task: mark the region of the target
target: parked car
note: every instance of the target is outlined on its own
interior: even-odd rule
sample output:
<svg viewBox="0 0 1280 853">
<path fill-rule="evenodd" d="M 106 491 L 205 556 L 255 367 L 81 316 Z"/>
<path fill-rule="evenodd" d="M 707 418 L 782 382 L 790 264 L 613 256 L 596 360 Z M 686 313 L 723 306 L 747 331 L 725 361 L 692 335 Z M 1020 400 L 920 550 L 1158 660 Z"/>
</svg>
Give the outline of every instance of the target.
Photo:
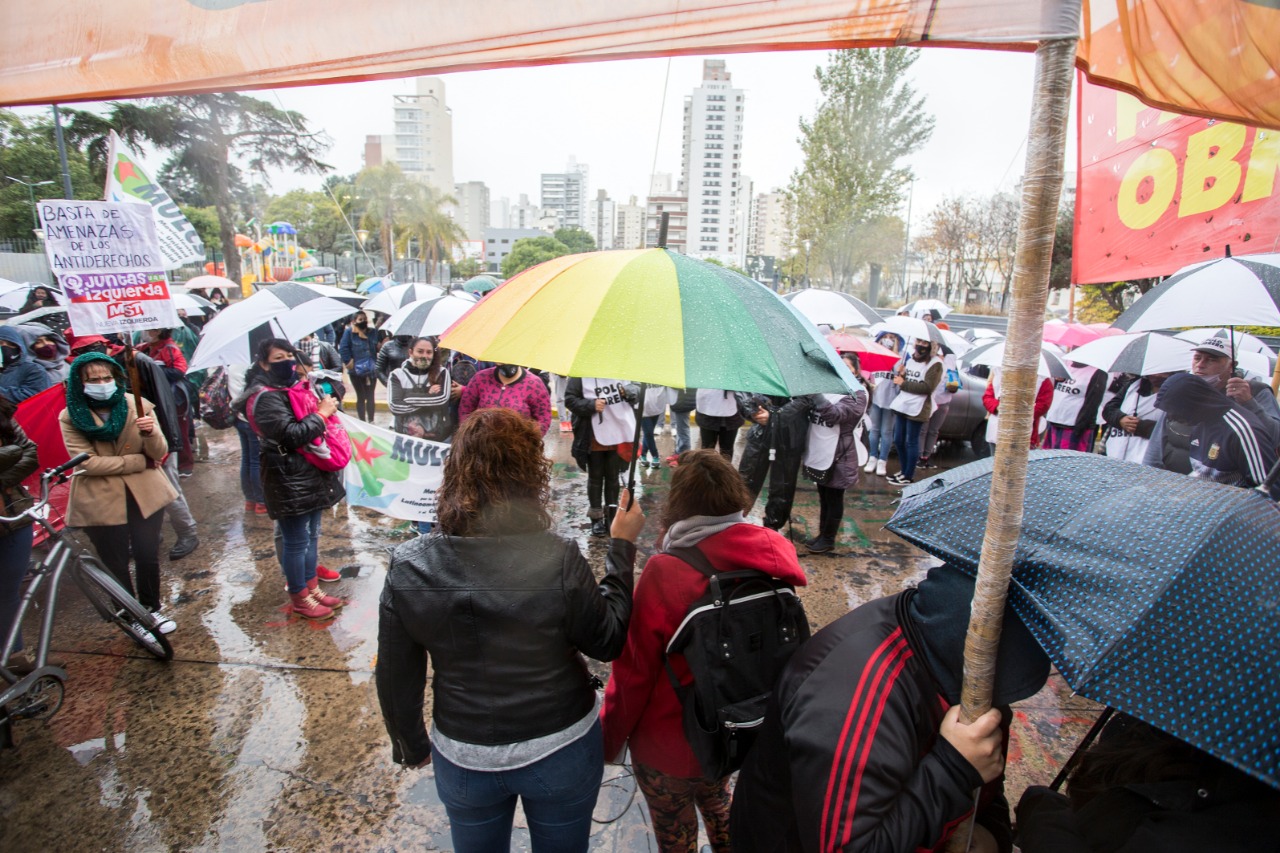
<svg viewBox="0 0 1280 853">
<path fill-rule="evenodd" d="M 988 383 L 987 378 L 961 371 L 961 388 L 954 395 L 949 410 L 940 430 L 940 438 L 955 441 L 968 441 L 975 455 L 983 459 L 991 454 L 986 438 L 987 414 L 982 399 Z"/>
</svg>

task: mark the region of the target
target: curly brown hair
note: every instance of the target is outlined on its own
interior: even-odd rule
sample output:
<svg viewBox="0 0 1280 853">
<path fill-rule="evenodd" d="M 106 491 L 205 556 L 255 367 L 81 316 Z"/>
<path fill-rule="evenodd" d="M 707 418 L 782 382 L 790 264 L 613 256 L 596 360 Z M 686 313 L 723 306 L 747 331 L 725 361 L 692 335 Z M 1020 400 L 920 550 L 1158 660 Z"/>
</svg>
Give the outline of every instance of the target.
<svg viewBox="0 0 1280 853">
<path fill-rule="evenodd" d="M 508 408 L 486 408 L 477 411 L 465 420 L 454 435 L 451 450 L 446 460 L 437 503 L 437 524 L 444 534 L 460 536 L 506 535 L 550 529 L 551 520 L 546 508 L 550 500 L 551 461 L 545 456 L 541 431 L 531 420 Z"/>
<path fill-rule="evenodd" d="M 688 450 L 679 456 L 670 483 L 670 490 L 661 515 L 661 526 L 668 529 L 676 522 L 698 515 L 717 516 L 749 511 L 753 501 L 742 477 L 729 461 L 715 449 Z"/>
</svg>

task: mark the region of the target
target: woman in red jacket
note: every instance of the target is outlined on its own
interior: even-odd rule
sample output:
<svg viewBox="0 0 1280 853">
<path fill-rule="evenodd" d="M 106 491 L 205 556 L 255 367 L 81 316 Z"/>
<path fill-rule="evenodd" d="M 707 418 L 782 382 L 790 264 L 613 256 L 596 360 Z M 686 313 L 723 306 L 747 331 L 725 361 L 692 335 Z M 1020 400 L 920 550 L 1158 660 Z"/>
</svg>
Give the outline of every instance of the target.
<svg viewBox="0 0 1280 853">
<path fill-rule="evenodd" d="M 706 780 L 683 733 L 681 706 L 664 667 L 664 651 L 692 603 L 707 593 L 708 577 L 664 550 L 669 547 L 697 546 L 717 569 L 756 569 L 798 586 L 807 584 L 792 544 L 775 531 L 746 522 L 744 513 L 753 503 L 740 475 L 715 449 L 682 453 L 673 473 L 669 495 L 663 511 L 659 551 L 648 560 L 635 587 L 633 611 L 624 652 L 614 663 L 601 711 L 606 760 L 616 760 L 629 741 L 634 774 L 648 805 L 661 852 L 697 850 L 697 811 L 701 811 L 714 852 L 729 851 L 728 822 L 730 799 L 728 779 Z M 693 681 L 682 654 L 669 657 L 672 671 L 683 686 Z"/>
<path fill-rule="evenodd" d="M 1001 377 L 999 368 L 992 368 L 990 379 L 983 395 L 983 405 L 989 413 L 986 430 L 986 438 L 993 455 L 995 451 L 998 427 Z M 1054 384 L 1051 379 L 1045 378 L 1039 384 L 1033 410 L 1034 419 L 1030 439 L 1030 448 L 1039 448 L 1041 433 L 1040 421 L 1048 412 L 1052 404 Z"/>
</svg>

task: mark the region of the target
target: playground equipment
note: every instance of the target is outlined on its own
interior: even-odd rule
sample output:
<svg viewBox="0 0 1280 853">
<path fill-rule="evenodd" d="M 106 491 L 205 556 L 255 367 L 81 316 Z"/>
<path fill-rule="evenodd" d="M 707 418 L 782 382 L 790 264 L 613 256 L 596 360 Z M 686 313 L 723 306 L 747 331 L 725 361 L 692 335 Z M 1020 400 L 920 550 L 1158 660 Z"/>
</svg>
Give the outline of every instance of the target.
<svg viewBox="0 0 1280 853">
<path fill-rule="evenodd" d="M 290 222 L 278 221 L 263 227 L 254 221 L 250 223 L 254 225 L 255 237 L 236 233 L 234 241 L 241 254 L 243 274 L 242 285 L 251 285 L 255 283 L 271 283 L 290 280 L 298 271 L 316 265 L 308 250 L 299 245 L 297 229 Z"/>
</svg>

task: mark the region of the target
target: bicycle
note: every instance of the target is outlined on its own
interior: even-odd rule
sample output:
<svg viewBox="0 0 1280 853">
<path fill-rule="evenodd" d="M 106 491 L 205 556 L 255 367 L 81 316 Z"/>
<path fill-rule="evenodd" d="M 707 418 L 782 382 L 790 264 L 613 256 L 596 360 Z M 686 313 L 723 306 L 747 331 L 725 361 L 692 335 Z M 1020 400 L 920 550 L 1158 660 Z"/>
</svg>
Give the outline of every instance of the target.
<svg viewBox="0 0 1280 853">
<path fill-rule="evenodd" d="M 11 727 L 13 719 L 49 719 L 60 709 L 65 692 L 66 670 L 47 664 L 59 587 L 64 572 L 70 566 L 77 585 L 105 621 L 114 623 L 149 654 L 162 661 L 172 660 L 173 650 L 151 613 L 121 586 L 96 556 L 85 552 L 64 532 L 49 522 L 42 511 L 47 507 L 52 486 L 66 482 L 71 475 L 69 471 L 88 459 L 88 454 L 81 454 L 48 471 L 41 476 L 41 499 L 15 517 L 0 517 L 0 522 L 13 522 L 27 516 L 43 528 L 49 538 L 41 559 L 33 562 L 15 620 L 0 652 L 0 685 L 6 689 L 0 694 L 0 748 L 13 745 Z M 8 669 L 8 662 L 26 612 L 40 588 L 47 580 L 48 586 L 32 672 L 22 676 Z"/>
</svg>

